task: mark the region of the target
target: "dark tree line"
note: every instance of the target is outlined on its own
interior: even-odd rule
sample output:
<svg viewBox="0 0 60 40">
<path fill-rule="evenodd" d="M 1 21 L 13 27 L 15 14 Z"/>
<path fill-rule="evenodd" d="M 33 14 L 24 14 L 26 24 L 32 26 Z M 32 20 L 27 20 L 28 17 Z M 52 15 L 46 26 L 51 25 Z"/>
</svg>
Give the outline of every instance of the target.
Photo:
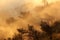
<svg viewBox="0 0 60 40">
<path fill-rule="evenodd" d="M 53 40 L 52 36 L 54 32 L 55 33 L 60 33 L 60 22 L 58 21 L 57 21 L 52 25 L 50 27 L 48 23 L 47 25 L 47 23 L 42 21 L 40 25 L 42 30 L 45 32 L 40 32 L 36 30 L 35 30 L 33 25 L 28 25 L 28 30 L 24 30 L 22 27 L 22 29 L 18 29 L 16 30 L 20 33 L 16 35 L 11 39 L 12 38 L 8 38 L 8 40 L 25 40 L 23 38 L 24 36 L 23 35 L 27 33 L 28 33 L 28 40 Z M 54 40 L 57 40 L 58 39 L 55 39 Z M 59 40 L 60 40 L 60 37 L 59 39 L 58 40 Z M 5 39 L 4 38 L 4 40 L 5 40 Z"/>
<path fill-rule="evenodd" d="M 50 38 L 50 40 L 53 40 L 53 34 L 56 33 L 56 34 L 60 33 L 60 21 L 56 21 L 53 25 L 49 26 L 50 25 L 45 22 L 41 21 L 40 27 L 41 26 L 42 26 L 41 29 L 47 33 L 47 34 Z M 60 37 L 59 39 L 58 40 L 59 40 L 60 40 Z M 55 39 L 54 40 L 56 40 L 58 39 Z"/>
</svg>

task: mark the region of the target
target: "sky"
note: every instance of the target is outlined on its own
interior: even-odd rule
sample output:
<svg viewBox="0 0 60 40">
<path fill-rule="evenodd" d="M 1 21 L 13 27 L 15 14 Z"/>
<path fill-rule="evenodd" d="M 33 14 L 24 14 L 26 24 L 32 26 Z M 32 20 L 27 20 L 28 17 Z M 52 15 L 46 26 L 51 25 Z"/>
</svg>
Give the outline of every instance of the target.
<svg viewBox="0 0 60 40">
<path fill-rule="evenodd" d="M 12 16 L 18 15 L 15 13 L 18 13 L 14 11 L 17 11 L 13 9 L 16 9 L 14 8 L 21 7 L 21 5 L 28 4 L 28 3 L 32 3 L 34 5 L 31 7 L 34 7 L 38 5 L 39 7 L 39 5 L 43 5 L 43 4 L 42 0 L 0 0 L 0 11 L 6 11 L 7 13 L 3 13 L 1 14 L 0 12 L 1 15 L 5 14 L 4 15 L 6 14 Z M 60 0 L 47 0 L 48 2 L 49 3 L 58 1 Z M 7 11 L 8 11 L 9 12 L 7 12 Z M 12 11 L 13 11 L 13 12 L 12 13 Z"/>
<path fill-rule="evenodd" d="M 35 5 L 41 5 L 42 1 L 43 0 L 0 0 L 0 7 L 10 7 L 8 8 L 12 7 L 19 6 L 26 3 L 30 3 L 29 2 L 34 4 Z M 60 1 L 58 0 L 47 0 L 49 3 L 57 1 Z"/>
</svg>

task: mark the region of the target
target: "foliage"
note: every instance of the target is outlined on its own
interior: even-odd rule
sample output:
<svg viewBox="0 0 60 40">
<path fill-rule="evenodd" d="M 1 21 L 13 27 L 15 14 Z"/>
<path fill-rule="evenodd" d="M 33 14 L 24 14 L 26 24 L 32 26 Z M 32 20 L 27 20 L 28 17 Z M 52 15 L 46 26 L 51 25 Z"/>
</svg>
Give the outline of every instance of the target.
<svg viewBox="0 0 60 40">
<path fill-rule="evenodd" d="M 28 25 L 28 30 L 25 30 L 22 28 L 22 29 L 17 29 L 18 32 L 20 33 L 16 35 L 12 39 L 8 38 L 8 40 L 24 40 L 23 36 L 24 37 L 24 34 L 27 34 L 28 40 L 57 40 L 58 39 L 59 40 L 60 39 L 57 35 L 56 36 L 53 36 L 54 33 L 56 34 L 60 33 L 59 29 L 60 29 L 60 22 L 59 21 L 57 21 L 52 25 L 50 26 L 46 22 L 43 22 L 43 21 L 41 22 L 40 26 L 41 26 L 41 28 L 43 30 L 43 32 L 40 32 L 34 29 L 34 26 L 33 25 Z M 26 35 L 25 35 L 26 36 Z M 57 36 L 57 37 L 56 37 Z"/>
</svg>

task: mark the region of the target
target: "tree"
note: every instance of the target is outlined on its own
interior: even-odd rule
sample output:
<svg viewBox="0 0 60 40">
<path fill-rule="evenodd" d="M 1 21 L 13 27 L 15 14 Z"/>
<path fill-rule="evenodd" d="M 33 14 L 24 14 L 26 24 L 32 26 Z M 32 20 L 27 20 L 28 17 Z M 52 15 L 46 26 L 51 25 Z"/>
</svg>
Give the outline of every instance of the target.
<svg viewBox="0 0 60 40">
<path fill-rule="evenodd" d="M 22 28 L 23 29 L 18 29 L 16 30 L 20 33 L 19 34 L 15 35 L 12 40 L 25 40 L 23 38 L 23 34 L 28 33 L 27 31 Z"/>
<path fill-rule="evenodd" d="M 45 22 L 41 21 L 41 24 L 40 25 L 42 30 L 46 32 L 50 37 L 50 40 L 52 40 L 52 31 L 53 33 L 52 27 L 51 27 Z"/>
<path fill-rule="evenodd" d="M 53 25 L 53 29 L 55 33 L 60 33 L 60 21 L 56 21 Z"/>
<path fill-rule="evenodd" d="M 48 22 L 44 22 L 42 20 L 40 25 L 42 30 L 47 33 L 50 37 L 50 40 L 52 40 L 52 36 L 55 32 L 55 34 L 59 34 L 60 32 L 60 21 L 55 21 L 54 24 L 53 23 L 50 27 L 49 24 L 46 23 Z M 54 39 L 55 40 L 56 40 L 56 38 Z M 57 39 L 58 39 L 58 38 L 57 38 Z M 60 39 L 60 38 L 59 38 L 59 39 Z"/>
<path fill-rule="evenodd" d="M 11 38 L 8 38 L 8 40 L 11 40 Z"/>
<path fill-rule="evenodd" d="M 16 35 L 11 39 L 14 40 L 22 40 L 22 35 L 20 34 Z"/>
<path fill-rule="evenodd" d="M 40 40 L 40 32 L 34 29 L 32 25 L 28 25 L 29 33 L 29 40 Z"/>
</svg>

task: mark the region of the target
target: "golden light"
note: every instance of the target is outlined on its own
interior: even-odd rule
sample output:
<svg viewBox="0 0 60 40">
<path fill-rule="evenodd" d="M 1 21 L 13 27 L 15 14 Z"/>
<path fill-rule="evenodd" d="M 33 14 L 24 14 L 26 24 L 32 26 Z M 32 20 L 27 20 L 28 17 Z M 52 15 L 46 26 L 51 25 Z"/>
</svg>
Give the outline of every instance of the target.
<svg viewBox="0 0 60 40">
<path fill-rule="evenodd" d="M 28 21 L 31 21 L 31 22 L 34 21 L 35 24 L 35 19 L 33 20 L 33 18 L 36 18 L 38 22 L 38 18 L 35 17 L 34 15 L 38 14 L 39 15 L 38 13 L 34 11 L 34 9 L 33 8 L 37 6 L 41 6 L 41 5 L 44 5 L 44 2 L 43 2 L 44 0 L 23 0 L 22 2 L 20 1 L 19 0 L 17 1 L 17 0 L 0 0 L 0 8 L 5 11 L 2 11 L 0 10 L 0 14 L 1 16 L 0 16 L 0 31 L 3 32 L 3 33 L 6 32 L 6 33 L 9 33 L 9 34 L 6 35 L 4 34 L 6 36 L 8 35 L 8 37 L 12 37 L 12 36 L 16 32 L 17 26 L 23 26 L 24 29 L 24 26 L 26 26 L 29 22 Z M 22 10 L 26 11 L 28 9 L 30 11 L 30 13 L 33 13 L 33 15 L 31 16 L 29 15 L 29 17 L 28 17 L 26 15 L 27 19 L 26 20 L 25 19 L 24 20 L 22 19 L 21 18 L 19 19 L 19 18 L 17 18 L 18 21 L 14 22 L 14 23 L 12 23 L 11 25 L 8 25 L 8 24 L 7 25 L 5 21 L 6 21 L 7 18 L 10 17 L 11 15 L 14 15 L 15 13 L 20 13 L 20 10 L 18 9 L 16 10 L 14 9 L 15 6 L 14 5 L 18 5 L 19 4 L 19 8 L 21 5 L 20 4 L 22 3 L 22 4 L 25 4 L 25 3 L 29 5 L 24 6 L 24 8 Z M 59 1 L 59 0 L 46 0 L 48 3 L 53 3 L 53 2 Z M 6 11 L 5 10 L 9 8 L 11 8 L 11 11 L 9 11 L 10 9 Z M 9 12 L 11 14 L 10 16 L 8 16 L 9 15 Z M 13 10 L 12 10 L 11 6 L 13 7 Z M 28 4 L 28 3 L 31 3 L 31 4 Z M 24 10 L 24 8 L 25 8 L 26 10 Z M 0 36 L 2 33 L 0 33 Z M 12 3 L 13 5 L 11 5 Z M 32 10 L 31 12 L 30 10 Z M 35 12 L 33 13 L 33 11 Z M 16 16 L 13 16 L 16 17 Z M 7 5 L 7 4 L 9 4 Z M 7 7 L 9 7 L 7 8 Z M 38 8 L 39 9 L 39 8 Z M 6 12 L 6 13 L 5 13 Z M 13 13 L 14 13 L 14 14 Z M 35 13 L 36 13 L 36 14 Z M 33 17 L 32 16 L 33 16 Z M 38 16 L 37 16 L 38 17 Z M 31 20 L 32 20 L 32 21 Z M 32 23 L 33 24 L 33 23 Z M 2 30 L 2 31 L 1 30 Z M 10 33 L 9 32 L 10 32 Z M 11 33 L 11 34 L 10 34 Z"/>
<path fill-rule="evenodd" d="M 36 5 L 41 5 L 42 4 L 42 0 L 32 0 L 32 2 Z"/>
</svg>

